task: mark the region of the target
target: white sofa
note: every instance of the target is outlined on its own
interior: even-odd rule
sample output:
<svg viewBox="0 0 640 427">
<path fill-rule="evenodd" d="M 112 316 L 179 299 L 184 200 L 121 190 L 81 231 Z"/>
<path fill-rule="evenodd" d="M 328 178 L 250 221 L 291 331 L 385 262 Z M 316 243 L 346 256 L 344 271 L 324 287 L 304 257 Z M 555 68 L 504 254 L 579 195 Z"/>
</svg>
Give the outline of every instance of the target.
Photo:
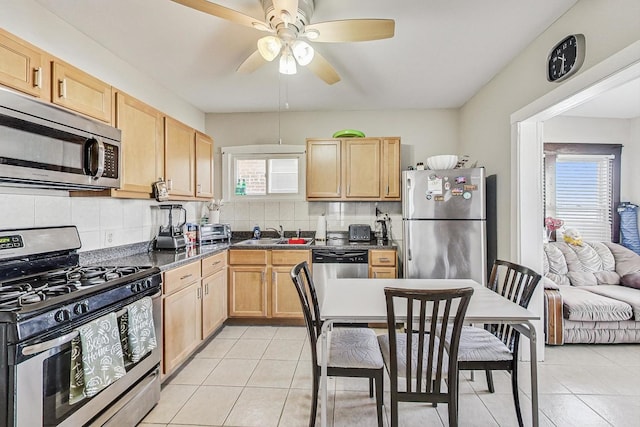
<svg viewBox="0 0 640 427">
<path fill-rule="evenodd" d="M 545 326 L 546 344 L 560 345 L 567 343 L 640 343 L 640 255 L 618 244 L 607 242 L 584 242 L 581 246 L 568 244 L 564 242 L 550 242 L 544 246 Z"/>
</svg>

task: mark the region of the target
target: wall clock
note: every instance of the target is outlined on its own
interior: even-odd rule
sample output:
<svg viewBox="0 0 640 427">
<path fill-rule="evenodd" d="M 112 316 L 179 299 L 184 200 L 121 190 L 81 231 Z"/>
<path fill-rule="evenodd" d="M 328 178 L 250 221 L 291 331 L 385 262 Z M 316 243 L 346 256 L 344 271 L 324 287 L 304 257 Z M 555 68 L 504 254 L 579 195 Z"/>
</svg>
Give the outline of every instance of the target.
<svg viewBox="0 0 640 427">
<path fill-rule="evenodd" d="M 574 34 L 568 36 L 553 47 L 548 56 L 547 63 L 547 80 L 551 82 L 558 82 L 564 80 L 577 72 L 584 62 L 585 54 L 585 37 L 581 34 Z"/>
</svg>

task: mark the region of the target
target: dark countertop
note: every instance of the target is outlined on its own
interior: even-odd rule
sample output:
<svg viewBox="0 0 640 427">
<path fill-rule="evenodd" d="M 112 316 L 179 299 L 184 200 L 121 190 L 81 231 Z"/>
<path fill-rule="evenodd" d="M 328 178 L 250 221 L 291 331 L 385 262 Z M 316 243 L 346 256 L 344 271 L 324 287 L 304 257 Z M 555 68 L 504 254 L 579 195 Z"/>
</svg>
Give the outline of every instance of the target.
<svg viewBox="0 0 640 427">
<path fill-rule="evenodd" d="M 397 244 L 387 243 L 378 245 L 375 240 L 368 242 L 354 242 L 350 243 L 344 241 L 314 242 L 309 245 L 297 244 L 284 245 L 280 244 L 251 246 L 252 245 L 237 245 L 240 240 L 230 243 L 222 243 L 191 247 L 177 251 L 165 250 L 156 250 L 147 252 L 150 243 L 146 242 L 130 245 L 80 253 L 80 265 L 139 266 L 154 266 L 164 271 L 179 267 L 185 264 L 211 256 L 228 249 L 255 250 L 292 249 L 299 250 L 319 248 L 348 249 L 360 248 L 365 249 L 397 249 Z"/>
</svg>

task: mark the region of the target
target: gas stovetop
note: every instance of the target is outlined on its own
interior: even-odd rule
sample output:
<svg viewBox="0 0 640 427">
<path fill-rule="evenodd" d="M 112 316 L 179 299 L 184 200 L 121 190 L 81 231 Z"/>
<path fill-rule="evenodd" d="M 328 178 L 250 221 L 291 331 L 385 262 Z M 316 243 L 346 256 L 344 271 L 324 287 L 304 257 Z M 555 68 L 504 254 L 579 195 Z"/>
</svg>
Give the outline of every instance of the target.
<svg viewBox="0 0 640 427">
<path fill-rule="evenodd" d="M 117 279 L 132 275 L 130 280 L 135 280 L 136 276 L 152 274 L 154 272 L 146 272 L 152 267 L 82 267 L 77 266 L 51 271 L 29 277 L 23 277 L 0 284 L 0 311 L 14 311 L 19 310 L 26 311 L 32 306 L 37 304 L 37 308 L 42 308 L 47 303 L 56 304 L 75 298 L 75 292 L 82 291 L 85 295 L 89 289 L 111 282 Z"/>
</svg>

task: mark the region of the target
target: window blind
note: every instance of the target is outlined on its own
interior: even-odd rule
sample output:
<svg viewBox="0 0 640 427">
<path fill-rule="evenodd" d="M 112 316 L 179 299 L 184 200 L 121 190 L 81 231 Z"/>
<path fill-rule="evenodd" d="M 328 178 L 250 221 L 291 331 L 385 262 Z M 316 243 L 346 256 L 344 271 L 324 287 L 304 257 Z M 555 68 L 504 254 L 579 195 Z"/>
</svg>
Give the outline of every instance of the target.
<svg viewBox="0 0 640 427">
<path fill-rule="evenodd" d="M 584 240 L 599 241 L 611 241 L 611 227 L 613 219 L 611 208 L 611 194 L 613 175 L 613 155 L 580 155 L 558 154 L 556 160 L 556 216 L 564 220 L 566 228 L 575 228 L 579 230 Z"/>
</svg>

